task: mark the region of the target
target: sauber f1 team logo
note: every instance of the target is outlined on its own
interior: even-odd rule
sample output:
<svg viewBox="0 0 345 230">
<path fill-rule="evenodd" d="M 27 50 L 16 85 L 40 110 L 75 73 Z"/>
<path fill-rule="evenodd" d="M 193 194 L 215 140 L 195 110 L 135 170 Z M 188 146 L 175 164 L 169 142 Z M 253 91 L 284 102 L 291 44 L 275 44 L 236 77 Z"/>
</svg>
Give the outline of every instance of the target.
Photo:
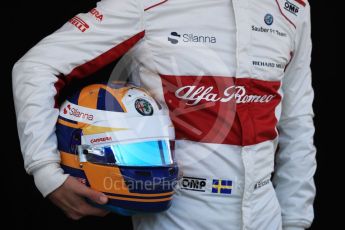
<svg viewBox="0 0 345 230">
<path fill-rule="evenodd" d="M 266 14 L 264 18 L 264 22 L 268 25 L 269 25 L 269 26 L 273 24 L 274 20 L 273 16 L 270 14 Z"/>
<path fill-rule="evenodd" d="M 74 17 L 68 21 L 82 32 L 84 33 L 86 31 L 90 28 L 88 24 L 83 20 L 80 17 L 76 16 Z"/>
</svg>

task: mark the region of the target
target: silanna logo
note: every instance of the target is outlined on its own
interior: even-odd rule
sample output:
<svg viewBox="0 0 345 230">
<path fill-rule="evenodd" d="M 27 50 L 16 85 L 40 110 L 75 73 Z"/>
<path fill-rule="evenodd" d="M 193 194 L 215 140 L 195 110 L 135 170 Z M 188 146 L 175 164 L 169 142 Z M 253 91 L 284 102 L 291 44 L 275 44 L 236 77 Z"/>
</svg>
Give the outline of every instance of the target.
<svg viewBox="0 0 345 230">
<path fill-rule="evenodd" d="M 204 35 L 189 33 L 180 34 L 177 32 L 172 32 L 171 32 L 169 37 L 168 35 L 168 41 L 172 44 L 177 44 L 181 42 L 186 43 L 211 43 L 209 44 L 217 43 L 216 36 Z"/>
<path fill-rule="evenodd" d="M 63 113 L 66 115 L 69 115 L 74 117 L 79 118 L 83 120 L 93 121 L 94 119 L 94 115 L 87 113 L 79 111 L 77 108 L 73 108 L 70 103 L 63 109 Z"/>
</svg>

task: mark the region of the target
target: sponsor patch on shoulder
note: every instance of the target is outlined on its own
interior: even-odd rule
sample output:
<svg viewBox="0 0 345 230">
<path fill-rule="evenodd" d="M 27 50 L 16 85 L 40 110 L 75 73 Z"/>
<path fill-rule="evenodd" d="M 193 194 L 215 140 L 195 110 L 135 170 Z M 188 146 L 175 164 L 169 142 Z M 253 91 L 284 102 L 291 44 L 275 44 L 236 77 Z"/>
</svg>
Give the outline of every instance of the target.
<svg viewBox="0 0 345 230">
<path fill-rule="evenodd" d="M 296 25 L 298 25 L 299 18 L 303 16 L 305 11 L 307 1 L 305 0 L 275 0 L 278 6 L 279 10 L 279 11 L 285 20 L 295 28 L 296 28 Z"/>
<path fill-rule="evenodd" d="M 70 23 L 76 27 L 82 32 L 85 33 L 83 32 L 87 31 L 90 27 L 84 20 L 77 16 L 73 17 L 70 21 L 69 19 L 69 23 Z"/>
<path fill-rule="evenodd" d="M 284 10 L 285 10 L 294 15 L 297 16 L 297 14 L 298 14 L 300 10 L 299 6 L 298 6 L 295 4 L 290 0 L 285 0 L 284 6 Z"/>
<path fill-rule="evenodd" d="M 104 17 L 102 13 L 98 10 L 95 8 L 94 8 L 89 12 L 97 21 L 102 22 Z"/>
<path fill-rule="evenodd" d="M 70 23 L 80 30 L 80 31 L 84 33 L 86 31 L 91 27 L 84 21 L 84 20 L 77 16 L 73 17 L 73 18 L 69 20 L 69 24 Z"/>
</svg>

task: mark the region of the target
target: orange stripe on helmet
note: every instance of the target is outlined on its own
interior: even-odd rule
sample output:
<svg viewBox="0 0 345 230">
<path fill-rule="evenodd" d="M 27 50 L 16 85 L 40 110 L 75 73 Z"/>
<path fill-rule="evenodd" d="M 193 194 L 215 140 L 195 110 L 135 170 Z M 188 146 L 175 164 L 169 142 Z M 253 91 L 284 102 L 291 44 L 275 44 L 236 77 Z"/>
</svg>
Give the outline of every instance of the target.
<svg viewBox="0 0 345 230">
<path fill-rule="evenodd" d="M 60 119 L 58 119 L 58 123 L 65 126 L 76 129 L 82 129 L 84 135 L 90 135 L 108 132 L 113 132 L 127 130 L 129 129 L 123 128 L 115 128 L 99 126 L 95 126 L 84 123 L 78 122 L 77 124 L 73 123 Z"/>
<path fill-rule="evenodd" d="M 87 178 L 91 183 L 91 187 L 96 190 L 102 192 L 120 194 L 139 197 L 157 197 L 173 195 L 174 191 L 164 193 L 152 194 L 133 193 L 129 191 L 124 179 L 118 167 L 110 166 L 99 165 L 88 163 L 80 163 L 77 155 L 72 154 L 61 151 L 60 153 L 61 159 L 61 164 L 76 169 L 83 170 L 85 173 Z M 150 199 L 150 201 L 164 201 L 161 199 Z M 134 199 L 133 197 L 129 199 Z M 116 199 L 118 199 L 115 195 Z"/>
<path fill-rule="evenodd" d="M 147 199 L 143 198 L 145 199 L 135 198 L 130 198 L 114 196 L 107 195 L 109 198 L 118 200 L 135 201 L 148 203 L 149 202 L 159 202 L 172 200 L 172 197 L 163 198 L 159 199 Z"/>
<path fill-rule="evenodd" d="M 90 135 L 109 132 L 114 132 L 118 131 L 129 130 L 125 128 L 116 128 L 108 127 L 96 126 L 90 125 L 84 128 L 83 129 L 83 134 L 86 135 Z"/>
<path fill-rule="evenodd" d="M 100 89 L 102 85 L 100 84 L 93 84 L 82 89 L 79 96 L 78 101 L 78 105 L 92 109 L 97 109 L 97 105 L 98 99 L 99 89 Z"/>
<path fill-rule="evenodd" d="M 117 100 L 124 112 L 127 112 L 125 105 L 122 102 L 122 98 L 123 100 L 124 96 L 127 92 L 129 88 L 130 87 L 124 87 L 120 89 L 114 89 L 110 87 L 104 85 L 100 85 L 100 89 L 101 88 L 105 90 L 109 93 Z"/>
<path fill-rule="evenodd" d="M 62 164 L 69 167 L 77 169 L 81 169 L 79 161 L 79 157 L 77 155 L 68 153 L 61 151 L 60 150 L 61 164 Z"/>
</svg>

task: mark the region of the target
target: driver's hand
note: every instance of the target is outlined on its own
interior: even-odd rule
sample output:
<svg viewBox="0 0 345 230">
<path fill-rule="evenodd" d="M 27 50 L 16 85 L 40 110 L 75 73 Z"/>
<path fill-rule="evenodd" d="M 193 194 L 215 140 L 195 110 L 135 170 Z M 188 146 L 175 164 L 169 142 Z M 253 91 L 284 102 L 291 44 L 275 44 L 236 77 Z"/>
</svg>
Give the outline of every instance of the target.
<svg viewBox="0 0 345 230">
<path fill-rule="evenodd" d="M 93 206 L 86 202 L 85 197 L 96 203 L 102 205 L 108 203 L 108 198 L 103 193 L 95 191 L 83 184 L 73 177 L 69 176 L 62 186 L 61 186 L 50 194 L 48 197 L 54 204 L 63 210 L 68 217 L 74 220 L 78 220 L 86 216 L 98 216 L 102 217 L 108 214 L 109 212 L 103 209 L 97 208 Z"/>
</svg>

